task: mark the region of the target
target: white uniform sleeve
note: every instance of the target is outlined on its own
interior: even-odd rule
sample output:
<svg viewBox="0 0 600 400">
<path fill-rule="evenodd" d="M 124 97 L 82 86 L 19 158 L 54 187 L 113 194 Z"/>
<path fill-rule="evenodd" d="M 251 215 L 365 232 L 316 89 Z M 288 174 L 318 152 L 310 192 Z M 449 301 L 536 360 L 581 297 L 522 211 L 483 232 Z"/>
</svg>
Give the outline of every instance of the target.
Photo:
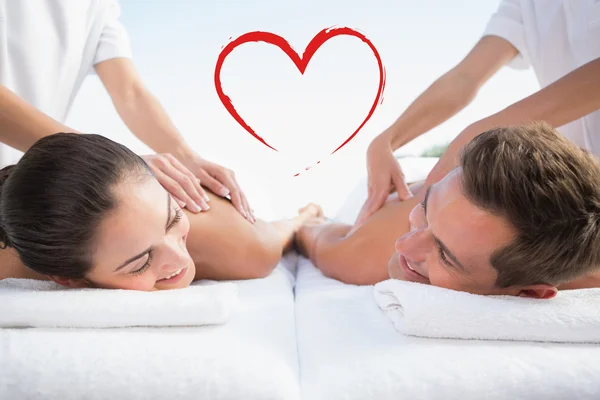
<svg viewBox="0 0 600 400">
<path fill-rule="evenodd" d="M 485 29 L 483 36 L 496 36 L 504 39 L 511 43 L 520 53 L 507 65 L 516 69 L 527 69 L 530 65 L 529 54 L 525 39 L 525 31 L 521 7 L 520 0 L 501 0 L 500 5 L 490 19 Z"/>
<path fill-rule="evenodd" d="M 128 33 L 120 22 L 119 17 L 121 12 L 120 7 L 116 0 L 110 0 L 105 14 L 104 23 L 94 59 L 93 63 L 94 65 L 107 60 L 115 58 L 132 58 L 132 53 Z"/>
</svg>

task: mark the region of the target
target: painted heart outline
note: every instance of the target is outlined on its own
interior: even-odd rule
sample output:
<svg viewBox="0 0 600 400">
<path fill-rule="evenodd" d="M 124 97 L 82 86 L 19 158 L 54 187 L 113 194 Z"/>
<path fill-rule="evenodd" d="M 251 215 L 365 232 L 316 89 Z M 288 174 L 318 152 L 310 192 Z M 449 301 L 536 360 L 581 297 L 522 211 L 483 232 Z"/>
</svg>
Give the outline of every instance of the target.
<svg viewBox="0 0 600 400">
<path fill-rule="evenodd" d="M 356 37 L 368 45 L 372 51 L 377 61 L 379 70 L 379 85 L 377 93 L 372 105 L 366 117 L 357 129 L 339 146 L 330 154 L 334 154 L 355 137 L 372 116 L 377 106 L 383 99 L 382 95 L 385 85 L 385 69 L 382 63 L 381 58 L 376 48 L 366 36 L 356 30 L 346 27 L 330 27 L 324 29 L 315 35 L 306 48 L 301 58 L 297 53 L 283 37 L 269 32 L 256 31 L 246 33 L 224 46 L 217 60 L 214 77 L 216 90 L 221 101 L 230 114 L 245 130 L 262 143 L 273 150 L 278 151 L 261 137 L 244 121 L 235 108 L 231 100 L 223 91 L 220 77 L 221 69 L 225 59 L 234 49 L 243 44 L 251 42 L 264 42 L 279 47 L 294 63 L 303 75 L 307 66 L 315 52 L 328 40 L 334 37 L 343 35 Z"/>
</svg>

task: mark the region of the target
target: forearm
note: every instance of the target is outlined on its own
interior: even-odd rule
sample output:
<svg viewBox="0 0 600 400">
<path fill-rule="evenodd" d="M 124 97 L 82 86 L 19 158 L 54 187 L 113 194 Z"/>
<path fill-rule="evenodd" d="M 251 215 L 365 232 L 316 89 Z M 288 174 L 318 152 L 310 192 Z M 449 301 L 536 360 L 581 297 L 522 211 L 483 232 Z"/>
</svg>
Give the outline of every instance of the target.
<svg viewBox="0 0 600 400">
<path fill-rule="evenodd" d="M 478 88 L 468 75 L 455 68 L 441 77 L 422 93 L 390 127 L 382 134 L 391 144 L 393 151 L 449 119 L 468 105 L 475 96 Z"/>
<path fill-rule="evenodd" d="M 493 36 L 482 37 L 461 62 L 431 85 L 384 134 L 390 136 L 392 148 L 394 150 L 449 119 L 469 104 L 476 95 L 482 85 L 486 82 L 504 65 L 518 54 L 516 48 L 506 40 Z"/>
<path fill-rule="evenodd" d="M 193 152 L 176 128 L 164 109 L 157 99 L 145 88 L 141 86 L 137 86 L 130 89 L 126 95 L 113 98 L 113 103 L 118 113 L 124 122 L 134 135 L 153 150 L 158 153 L 170 153 L 181 161 L 193 156 Z"/>
<path fill-rule="evenodd" d="M 520 101 L 489 117 L 474 123 L 469 133 L 462 141 L 466 143 L 478 134 L 497 126 L 513 125 L 529 121 L 545 121 L 554 126 L 558 127 L 584 116 L 600 108 L 600 57 L 568 74 L 551 85 Z"/>
<path fill-rule="evenodd" d="M 476 122 L 459 134 L 449 147 L 433 170 L 427 180 L 427 186 L 440 180 L 457 165 L 460 149 L 476 136 L 492 128 L 502 126 L 515 125 L 529 121 L 545 121 L 554 126 L 558 127 L 584 116 L 600 108 L 600 59 L 597 59 L 575 70 L 547 87 L 524 99 L 491 116 Z"/>
<path fill-rule="evenodd" d="M 328 252 L 331 247 L 345 238 L 351 229 L 351 225 L 336 223 L 324 223 L 326 224 L 310 225 L 301 227 L 297 235 L 297 244 L 302 255 L 311 260 L 314 264 L 318 266 L 322 264 L 320 261 L 324 253 Z"/>
<path fill-rule="evenodd" d="M 60 132 L 73 132 L 80 133 L 68 127 L 46 115 L 19 97 L 14 93 L 2 85 L 0 85 L 0 141 L 16 149 L 24 152 L 28 150 L 35 142 L 43 137 Z"/>
</svg>

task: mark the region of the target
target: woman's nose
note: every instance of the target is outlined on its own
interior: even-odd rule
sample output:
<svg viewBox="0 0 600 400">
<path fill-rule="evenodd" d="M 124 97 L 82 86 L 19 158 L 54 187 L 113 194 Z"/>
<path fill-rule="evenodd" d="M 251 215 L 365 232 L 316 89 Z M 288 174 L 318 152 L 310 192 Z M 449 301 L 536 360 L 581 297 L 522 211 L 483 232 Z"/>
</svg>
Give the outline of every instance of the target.
<svg viewBox="0 0 600 400">
<path fill-rule="evenodd" d="M 189 262 L 190 258 L 185 242 L 182 238 L 178 239 L 174 238 L 166 242 L 167 250 L 169 255 L 170 263 L 178 265 L 185 265 Z"/>
<path fill-rule="evenodd" d="M 430 250 L 433 243 L 431 235 L 428 229 L 416 229 L 399 238 L 395 243 L 395 250 L 416 261 L 420 261 Z"/>
</svg>

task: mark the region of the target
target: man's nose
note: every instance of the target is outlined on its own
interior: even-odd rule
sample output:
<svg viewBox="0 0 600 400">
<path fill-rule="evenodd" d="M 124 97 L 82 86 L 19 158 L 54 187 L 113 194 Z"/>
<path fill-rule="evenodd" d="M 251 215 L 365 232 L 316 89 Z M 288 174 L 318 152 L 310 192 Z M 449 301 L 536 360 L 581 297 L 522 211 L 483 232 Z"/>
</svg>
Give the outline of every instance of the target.
<svg viewBox="0 0 600 400">
<path fill-rule="evenodd" d="M 416 261 L 420 261 L 430 250 L 433 243 L 433 238 L 428 229 L 416 229 L 400 237 L 395 243 L 395 250 Z"/>
</svg>

